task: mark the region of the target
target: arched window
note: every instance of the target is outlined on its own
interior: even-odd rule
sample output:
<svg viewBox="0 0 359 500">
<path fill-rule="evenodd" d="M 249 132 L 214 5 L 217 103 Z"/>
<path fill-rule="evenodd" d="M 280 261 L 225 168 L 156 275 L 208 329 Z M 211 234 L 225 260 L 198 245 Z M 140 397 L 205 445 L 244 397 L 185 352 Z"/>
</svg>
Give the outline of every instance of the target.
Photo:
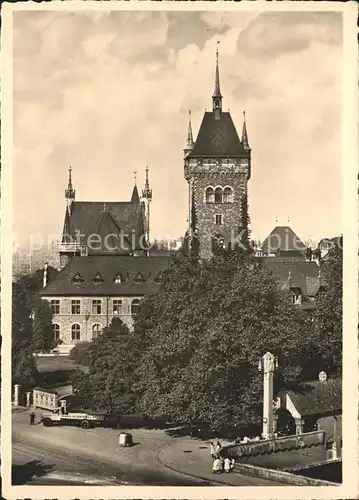
<svg viewBox="0 0 359 500">
<path fill-rule="evenodd" d="M 60 326 L 58 324 L 55 323 L 52 325 L 53 339 L 54 340 L 56 341 L 60 339 Z"/>
<path fill-rule="evenodd" d="M 92 325 L 92 338 L 93 340 L 99 337 L 100 333 L 101 333 L 102 327 L 100 324 L 97 323 Z"/>
<path fill-rule="evenodd" d="M 131 304 L 131 315 L 135 315 L 138 314 L 140 306 L 140 300 L 138 299 L 134 299 Z"/>
<path fill-rule="evenodd" d="M 80 325 L 78 324 L 73 324 L 71 328 L 72 341 L 79 341 L 80 339 Z"/>
<path fill-rule="evenodd" d="M 233 202 L 233 198 L 232 189 L 231 187 L 226 187 L 224 190 L 223 198 L 223 202 L 226 203 L 231 203 Z"/>
<path fill-rule="evenodd" d="M 208 187 L 206 190 L 206 203 L 213 203 L 215 202 L 215 198 L 214 189 L 212 187 Z"/>
<path fill-rule="evenodd" d="M 215 190 L 215 203 L 223 203 L 223 192 L 222 188 L 218 187 Z"/>
</svg>

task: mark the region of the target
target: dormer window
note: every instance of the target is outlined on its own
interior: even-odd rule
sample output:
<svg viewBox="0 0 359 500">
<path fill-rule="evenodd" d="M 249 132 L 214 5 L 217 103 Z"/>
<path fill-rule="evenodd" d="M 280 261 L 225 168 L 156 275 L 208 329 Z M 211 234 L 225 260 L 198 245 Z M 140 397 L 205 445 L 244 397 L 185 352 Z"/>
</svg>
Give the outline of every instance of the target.
<svg viewBox="0 0 359 500">
<path fill-rule="evenodd" d="M 80 274 L 77 272 L 72 279 L 72 282 L 75 284 L 80 284 L 84 282 L 84 281 Z"/>
<path fill-rule="evenodd" d="M 139 273 L 135 276 L 134 281 L 134 283 L 139 284 L 144 282 L 145 281 L 144 278 L 141 273 Z"/>
<path fill-rule="evenodd" d="M 103 282 L 104 281 L 103 278 L 99 272 L 97 272 L 92 281 L 94 282 L 92 283 L 98 284 Z"/>
<path fill-rule="evenodd" d="M 162 284 L 163 280 L 163 276 L 161 273 L 157 275 L 154 279 L 155 284 L 159 285 Z"/>
<path fill-rule="evenodd" d="M 122 275 L 119 273 L 117 273 L 114 280 L 116 284 L 124 283 L 122 282 L 124 281 Z"/>
</svg>

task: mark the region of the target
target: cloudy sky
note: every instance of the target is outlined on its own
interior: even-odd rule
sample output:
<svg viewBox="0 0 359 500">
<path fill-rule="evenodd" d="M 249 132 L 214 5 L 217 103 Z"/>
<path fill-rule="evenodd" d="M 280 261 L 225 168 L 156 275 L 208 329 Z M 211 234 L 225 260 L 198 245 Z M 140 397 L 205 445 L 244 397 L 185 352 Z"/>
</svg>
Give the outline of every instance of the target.
<svg viewBox="0 0 359 500">
<path fill-rule="evenodd" d="M 62 231 L 68 166 L 72 164 L 77 200 L 129 200 L 134 182 L 134 171 L 138 171 L 138 185 L 142 187 L 145 165 L 149 166 L 153 192 L 152 215 L 152 235 L 165 238 L 177 237 L 185 232 L 187 212 L 187 186 L 183 174 L 183 148 L 187 129 L 188 109 L 192 110 L 194 134 L 198 130 L 205 108 L 210 109 L 213 89 L 216 41 L 220 40 L 220 75 L 224 109 L 229 109 L 240 133 L 242 126 L 242 111 L 246 110 L 249 141 L 252 148 L 252 176 L 249 187 L 249 202 L 253 236 L 263 238 L 273 229 L 277 216 L 279 224 L 289 224 L 304 239 L 335 235 L 341 231 L 340 214 L 340 120 L 342 33 L 341 13 L 259 12 L 222 13 L 218 12 L 73 12 L 14 12 L 14 212 L 15 232 L 22 243 L 28 242 L 30 233 L 55 234 Z"/>
</svg>

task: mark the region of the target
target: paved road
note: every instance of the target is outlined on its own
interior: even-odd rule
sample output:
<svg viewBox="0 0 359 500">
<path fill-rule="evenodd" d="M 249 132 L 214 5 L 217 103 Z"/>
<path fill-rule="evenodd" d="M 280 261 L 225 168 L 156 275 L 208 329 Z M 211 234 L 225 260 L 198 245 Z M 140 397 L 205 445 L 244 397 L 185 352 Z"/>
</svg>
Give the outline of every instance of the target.
<svg viewBox="0 0 359 500">
<path fill-rule="evenodd" d="M 168 486 L 213 485 L 210 481 L 197 480 L 188 476 L 169 470 L 158 459 L 158 454 L 162 447 L 173 439 L 159 431 L 149 431 L 141 430 L 135 431 L 135 436 L 140 442 L 132 448 L 120 449 L 118 445 L 118 433 L 110 429 L 99 429 L 84 430 L 73 427 L 60 427 L 46 428 L 41 425 L 30 426 L 28 422 L 28 412 L 13 413 L 13 484 L 88 484 L 121 485 L 119 484 Z"/>
</svg>

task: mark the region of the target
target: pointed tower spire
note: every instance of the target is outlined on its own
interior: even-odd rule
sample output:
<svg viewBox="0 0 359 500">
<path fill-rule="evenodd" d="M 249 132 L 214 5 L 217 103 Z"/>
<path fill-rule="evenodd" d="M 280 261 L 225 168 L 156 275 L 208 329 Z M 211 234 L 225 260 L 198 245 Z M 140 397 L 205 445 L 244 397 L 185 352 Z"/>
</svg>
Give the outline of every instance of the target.
<svg viewBox="0 0 359 500">
<path fill-rule="evenodd" d="M 216 60 L 215 84 L 214 92 L 212 98 L 213 106 L 213 110 L 216 119 L 219 119 L 221 114 L 222 108 L 222 96 L 220 91 L 219 70 L 219 59 L 218 61 L 219 56 L 218 47 L 219 41 L 217 41 Z"/>
<path fill-rule="evenodd" d="M 73 189 L 72 180 L 72 169 L 70 165 L 69 170 L 68 186 L 67 189 L 65 191 L 65 196 L 67 204 L 67 208 L 70 215 L 71 210 L 71 206 L 73 202 L 75 199 L 75 190 Z"/>
<path fill-rule="evenodd" d="M 149 170 L 148 165 L 145 170 L 145 185 L 143 190 L 142 191 L 142 197 L 144 201 L 145 205 L 145 224 L 146 238 L 148 244 L 150 240 L 150 204 L 152 200 L 152 189 L 150 189 L 149 178 Z"/>
<path fill-rule="evenodd" d="M 248 151 L 250 150 L 250 146 L 249 146 L 247 130 L 246 125 L 246 113 L 247 112 L 243 111 L 243 119 L 242 138 L 242 142 L 244 149 Z"/>
<path fill-rule="evenodd" d="M 140 203 L 140 200 L 138 192 L 137 185 L 135 184 L 133 189 L 131 199 L 131 203 L 138 204 Z"/>
<path fill-rule="evenodd" d="M 186 143 L 184 150 L 185 157 L 191 152 L 194 146 L 193 135 L 192 131 L 191 116 L 191 110 L 189 110 L 189 117 L 188 132 L 187 136 Z"/>
</svg>

